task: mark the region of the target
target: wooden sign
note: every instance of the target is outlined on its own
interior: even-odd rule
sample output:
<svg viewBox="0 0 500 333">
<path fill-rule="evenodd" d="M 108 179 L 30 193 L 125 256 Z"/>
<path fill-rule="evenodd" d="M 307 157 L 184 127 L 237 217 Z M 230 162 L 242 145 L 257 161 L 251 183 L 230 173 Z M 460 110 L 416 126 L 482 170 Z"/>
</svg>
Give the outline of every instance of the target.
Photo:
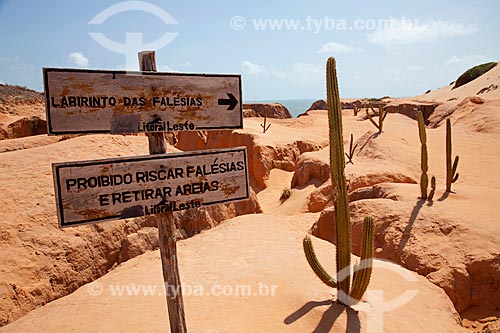
<svg viewBox="0 0 500 333">
<path fill-rule="evenodd" d="M 241 75 L 165 73 L 45 68 L 43 72 L 46 103 L 48 134 L 105 133 L 169 132 L 176 131 L 213 130 L 242 128 Z"/>
<path fill-rule="evenodd" d="M 246 146 L 237 148 L 224 149 L 111 159 L 53 164 L 53 171 L 59 222 L 61 227 L 71 226 L 94 222 L 185 210 L 215 204 L 247 199 L 249 198 Z"/>
</svg>

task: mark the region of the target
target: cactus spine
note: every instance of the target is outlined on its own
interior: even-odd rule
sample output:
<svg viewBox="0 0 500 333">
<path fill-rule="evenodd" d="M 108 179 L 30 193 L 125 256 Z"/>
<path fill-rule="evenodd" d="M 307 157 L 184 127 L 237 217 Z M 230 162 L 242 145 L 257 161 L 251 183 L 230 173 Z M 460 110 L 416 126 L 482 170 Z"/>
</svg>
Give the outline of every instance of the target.
<svg viewBox="0 0 500 333">
<path fill-rule="evenodd" d="M 353 289 L 350 291 L 350 276 L 351 269 L 350 264 L 351 248 L 349 212 L 347 194 L 347 186 L 344 172 L 345 164 L 343 143 L 341 107 L 337 80 L 335 59 L 332 57 L 327 60 L 327 90 L 330 137 L 330 163 L 332 183 L 335 195 L 334 199 L 336 238 L 337 249 L 336 254 L 337 278 L 335 279 L 328 275 L 315 256 L 309 236 L 304 237 L 303 244 L 307 260 L 313 270 L 322 281 L 332 287 L 337 287 L 339 303 L 350 305 L 355 301 L 352 297 L 359 300 L 366 289 L 371 273 L 371 259 L 373 255 L 373 219 L 367 218 L 364 222 L 364 230 L 362 257 L 360 268 L 353 281 Z"/>
<path fill-rule="evenodd" d="M 456 173 L 459 160 L 459 156 L 456 156 L 452 166 L 452 146 L 451 127 L 451 123 L 450 119 L 447 119 L 446 124 L 446 159 L 447 175 L 446 188 L 446 192 L 451 192 L 451 184 L 455 182 L 458 178 L 460 174 Z"/>
<path fill-rule="evenodd" d="M 426 141 L 427 143 L 426 137 L 426 133 L 424 120 L 422 112 L 418 112 L 417 117 L 418 122 L 419 134 L 421 145 L 421 171 L 422 171 L 420 183 L 421 191 L 421 199 L 426 200 L 428 196 L 427 195 L 428 182 L 429 182 L 427 173 L 428 169 L 428 155 Z"/>
</svg>

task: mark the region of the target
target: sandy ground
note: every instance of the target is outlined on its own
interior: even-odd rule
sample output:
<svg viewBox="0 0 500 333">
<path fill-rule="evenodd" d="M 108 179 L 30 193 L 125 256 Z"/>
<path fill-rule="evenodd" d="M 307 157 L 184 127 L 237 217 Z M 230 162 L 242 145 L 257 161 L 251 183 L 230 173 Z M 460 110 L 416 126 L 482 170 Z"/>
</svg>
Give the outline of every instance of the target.
<svg viewBox="0 0 500 333">
<path fill-rule="evenodd" d="M 333 291 L 321 283 L 310 270 L 302 252 L 301 240 L 317 214 L 297 214 L 293 216 L 263 214 L 236 218 L 214 229 L 178 243 L 181 277 L 186 291 L 192 290 L 194 294 L 185 293 L 186 320 L 190 332 L 382 332 L 433 332 L 465 332 L 460 326 L 452 305 L 443 292 L 425 279 L 398 266 L 377 261 L 367 299 L 369 308 L 381 300 L 386 304 L 376 308 L 396 308 L 385 313 L 369 312 L 370 318 L 362 311 L 357 313 L 331 302 Z M 144 331 L 153 332 L 168 331 L 168 320 L 162 286 L 159 252 L 155 251 L 135 258 L 123 264 L 95 282 L 82 287 L 72 294 L 31 312 L 17 321 L 2 328 L 2 332 L 95 332 Z M 153 295 L 113 296 L 110 288 L 125 285 L 144 285 L 154 289 Z M 321 262 L 332 271 L 334 266 L 334 246 L 316 239 L 315 243 Z M 215 296 L 222 290 L 233 291 L 239 286 L 251 287 L 251 296 Z M 202 288 L 203 296 L 194 295 Z"/>
</svg>

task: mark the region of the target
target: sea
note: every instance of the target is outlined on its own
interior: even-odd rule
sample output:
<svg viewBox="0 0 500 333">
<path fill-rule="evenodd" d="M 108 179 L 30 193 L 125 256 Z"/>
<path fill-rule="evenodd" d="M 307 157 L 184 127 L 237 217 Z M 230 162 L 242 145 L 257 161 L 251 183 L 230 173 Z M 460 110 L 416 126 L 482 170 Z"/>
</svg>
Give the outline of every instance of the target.
<svg viewBox="0 0 500 333">
<path fill-rule="evenodd" d="M 293 117 L 297 117 L 299 114 L 303 113 L 308 110 L 313 103 L 320 98 L 315 99 L 298 99 L 276 100 L 269 100 L 249 101 L 245 101 L 245 103 L 281 103 L 289 110 Z"/>
</svg>

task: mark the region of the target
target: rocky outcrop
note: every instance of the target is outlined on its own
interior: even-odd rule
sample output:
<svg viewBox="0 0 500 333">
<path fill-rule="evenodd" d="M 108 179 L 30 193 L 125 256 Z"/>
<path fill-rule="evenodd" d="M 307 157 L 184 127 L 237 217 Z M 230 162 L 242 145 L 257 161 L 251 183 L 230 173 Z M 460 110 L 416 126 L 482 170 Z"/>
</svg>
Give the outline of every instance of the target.
<svg viewBox="0 0 500 333">
<path fill-rule="evenodd" d="M 307 184 L 310 180 L 314 178 L 318 180 L 322 183 L 329 179 L 330 175 L 330 171 L 329 162 L 326 158 L 328 155 L 321 152 L 316 153 L 312 152 L 313 153 L 305 153 L 300 156 L 296 164 L 293 177 L 291 183 L 291 188 Z"/>
<path fill-rule="evenodd" d="M 371 100 L 364 98 L 366 99 L 341 99 L 341 105 L 342 109 L 354 109 L 355 107 L 359 108 L 370 105 L 374 107 L 382 107 L 386 105 L 386 102 L 382 100 Z M 303 115 L 307 114 L 307 111 L 312 110 L 327 110 L 328 108 L 327 102 L 324 100 L 316 100 Z"/>
<path fill-rule="evenodd" d="M 429 127 L 434 128 L 439 127 L 445 124 L 446 119 L 450 119 L 452 124 L 461 123 L 468 126 L 470 130 L 482 133 L 493 133 L 498 132 L 500 122 L 498 117 L 496 115 L 496 110 L 500 105 L 499 100 L 487 100 L 478 96 L 468 96 L 457 103 L 456 101 L 444 103 L 436 108 L 434 112 L 429 119 Z"/>
<path fill-rule="evenodd" d="M 24 87 L 10 85 L 0 84 L 0 113 L 25 116 L 34 114 L 31 112 L 25 112 L 24 107 L 28 106 L 28 109 L 34 108 L 36 112 L 42 114 L 44 105 L 44 98 L 43 93 L 28 89 Z"/>
<path fill-rule="evenodd" d="M 310 212 L 316 213 L 317 212 L 322 212 L 325 208 L 333 205 L 334 194 L 332 186 L 330 181 L 323 183 L 320 187 L 311 192 L 311 194 L 306 198 L 307 210 Z"/>
<path fill-rule="evenodd" d="M 343 109 L 354 109 L 355 107 L 360 108 L 371 106 L 375 108 L 383 107 L 388 103 L 382 99 L 373 99 L 363 98 L 365 99 L 360 99 L 354 100 L 346 99 L 342 100 L 341 105 Z"/>
<path fill-rule="evenodd" d="M 177 136 L 178 138 L 177 148 L 188 151 L 208 149 L 224 148 L 246 146 L 247 150 L 248 158 L 249 177 L 252 185 L 262 189 L 266 187 L 265 181 L 269 178 L 270 171 L 274 168 L 290 171 L 294 170 L 297 159 L 305 152 L 314 151 L 321 149 L 321 145 L 311 141 L 299 140 L 283 145 L 266 145 L 260 142 L 257 135 L 238 131 L 211 131 L 206 134 L 206 140 L 200 136 L 195 132 L 179 132 Z"/>
<path fill-rule="evenodd" d="M 176 222 L 177 227 L 183 238 L 191 237 L 199 233 L 204 230 L 210 229 L 218 225 L 223 221 L 230 219 L 237 216 L 249 214 L 262 213 L 262 210 L 260 206 L 254 190 L 250 187 L 250 197 L 248 200 L 232 203 L 222 204 L 184 211 L 174 213 L 174 217 Z"/>
<path fill-rule="evenodd" d="M 47 133 L 47 127 L 45 118 L 43 93 L 38 92 L 17 86 L 5 85 L 0 84 L 0 140 L 19 138 Z"/>
<path fill-rule="evenodd" d="M 494 84 L 492 84 L 487 87 L 485 87 L 479 90 L 476 94 L 476 95 L 485 94 L 493 91 L 498 89 L 498 85 Z"/>
<path fill-rule="evenodd" d="M 429 118 L 433 113 L 436 107 L 440 105 L 439 103 L 430 103 L 417 102 L 413 103 L 392 103 L 385 106 L 383 109 L 390 113 L 397 113 L 402 114 L 411 118 L 415 120 L 417 119 L 417 113 L 422 111 L 426 124 L 430 123 L 429 122 Z"/>
<path fill-rule="evenodd" d="M 47 133 L 47 121 L 37 116 L 27 117 L 22 118 L 5 116 L 0 119 L 3 119 L 0 124 L 0 140 L 19 138 L 43 134 Z"/>
<path fill-rule="evenodd" d="M 349 202 L 352 202 L 365 199 L 384 198 L 385 196 L 381 191 L 379 184 L 395 184 L 399 183 L 408 184 L 416 184 L 416 181 L 412 178 L 400 173 L 377 172 L 364 175 L 348 175 L 349 179 L 348 180 L 348 198 Z M 310 193 L 306 201 L 309 212 L 320 212 L 329 207 L 334 203 L 332 202 L 334 193 L 330 179 Z"/>
<path fill-rule="evenodd" d="M 243 114 L 243 118 L 260 117 L 261 117 L 255 110 L 251 109 L 244 109 L 242 110 Z"/>
<path fill-rule="evenodd" d="M 243 104 L 243 109 L 245 110 L 244 115 L 251 117 L 253 117 L 257 115 L 261 117 L 273 118 L 284 119 L 291 118 L 293 117 L 287 108 L 283 105 L 279 103 L 254 103 L 248 104 Z M 250 111 L 249 110 L 253 110 L 254 112 Z"/>
<path fill-rule="evenodd" d="M 306 112 L 310 110 L 328 110 L 328 106 L 326 101 L 324 100 L 318 100 L 314 102 L 313 103 Z"/>
<path fill-rule="evenodd" d="M 470 103 L 471 104 L 473 104 L 480 105 L 485 103 L 485 99 L 482 98 L 478 96 L 469 96 L 461 101 L 461 102 L 457 104 L 457 107 L 462 107 Z"/>
</svg>

